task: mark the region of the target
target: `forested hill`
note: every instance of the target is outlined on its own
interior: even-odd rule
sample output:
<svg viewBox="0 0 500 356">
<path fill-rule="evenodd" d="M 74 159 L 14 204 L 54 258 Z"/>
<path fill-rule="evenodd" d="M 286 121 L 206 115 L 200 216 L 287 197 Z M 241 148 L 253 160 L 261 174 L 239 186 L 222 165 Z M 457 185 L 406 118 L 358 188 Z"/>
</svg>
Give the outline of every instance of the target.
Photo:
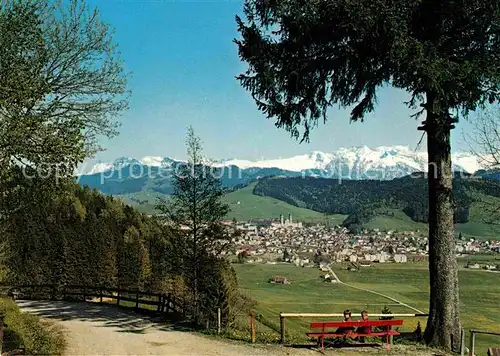
<svg viewBox="0 0 500 356">
<path fill-rule="evenodd" d="M 284 201 L 293 205 L 325 213 L 350 215 L 343 224 L 350 225 L 362 225 L 383 209 L 400 209 L 414 221 L 427 222 L 428 209 L 427 182 L 422 173 L 388 181 L 366 180 L 341 180 L 318 178 L 298 178 L 264 179 L 259 181 L 254 190 L 254 195 L 269 196 Z M 466 223 L 469 219 L 470 206 L 478 194 L 500 197 L 500 182 L 465 177 L 461 178 L 457 175 L 453 182 L 453 191 L 455 202 L 455 223 Z"/>
</svg>

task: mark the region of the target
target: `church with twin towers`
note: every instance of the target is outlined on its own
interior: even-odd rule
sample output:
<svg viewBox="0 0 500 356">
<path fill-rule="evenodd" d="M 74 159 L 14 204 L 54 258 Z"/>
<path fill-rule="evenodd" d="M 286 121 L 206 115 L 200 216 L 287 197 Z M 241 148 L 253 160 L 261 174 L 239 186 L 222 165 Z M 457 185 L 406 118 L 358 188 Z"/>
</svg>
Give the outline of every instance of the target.
<svg viewBox="0 0 500 356">
<path fill-rule="evenodd" d="M 284 219 L 284 215 L 282 214 L 280 214 L 280 225 L 281 227 L 298 228 L 302 228 L 302 222 L 296 222 L 294 223 L 292 219 L 292 215 L 290 214 L 288 214 L 288 218 L 286 219 Z"/>
</svg>

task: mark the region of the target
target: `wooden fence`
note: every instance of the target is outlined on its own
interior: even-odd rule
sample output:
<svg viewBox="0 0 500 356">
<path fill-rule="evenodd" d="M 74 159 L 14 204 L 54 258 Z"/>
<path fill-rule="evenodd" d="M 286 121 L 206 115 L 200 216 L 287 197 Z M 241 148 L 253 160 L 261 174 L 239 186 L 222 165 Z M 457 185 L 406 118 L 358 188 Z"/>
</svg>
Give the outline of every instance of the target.
<svg viewBox="0 0 500 356">
<path fill-rule="evenodd" d="M 182 300 L 177 299 L 170 294 L 158 293 L 137 290 L 79 285 L 32 285 L 10 286 L 0 285 L 0 294 L 6 294 L 14 299 L 39 300 L 55 300 L 76 301 L 93 302 L 111 304 L 121 307 L 134 309 L 136 311 L 152 313 L 159 315 L 164 315 L 173 313 L 186 318 L 187 306 Z M 4 330 L 3 315 L 0 313 L 0 355 L 2 352 L 3 336 Z M 16 354 L 24 354 L 24 352 L 20 352 Z"/>
<path fill-rule="evenodd" d="M 482 334 L 500 336 L 500 333 L 488 331 L 471 329 L 469 332 L 470 332 L 469 346 L 468 353 L 469 356 L 475 356 L 475 338 L 476 334 Z M 490 348 L 488 352 L 488 355 L 494 356 L 496 351 L 496 353 L 500 353 L 500 349 L 498 348 Z M 465 349 L 463 346 L 462 349 L 461 355 L 465 355 L 464 351 Z"/>
<path fill-rule="evenodd" d="M 8 294 L 15 299 L 42 300 L 89 301 L 110 304 L 114 304 L 121 307 L 131 308 L 140 311 L 154 312 L 162 314 L 174 313 L 183 315 L 185 318 L 187 311 L 187 305 L 181 300 L 169 294 L 143 291 L 135 289 L 127 289 L 78 285 L 24 285 L 20 286 L 9 287 Z"/>
</svg>

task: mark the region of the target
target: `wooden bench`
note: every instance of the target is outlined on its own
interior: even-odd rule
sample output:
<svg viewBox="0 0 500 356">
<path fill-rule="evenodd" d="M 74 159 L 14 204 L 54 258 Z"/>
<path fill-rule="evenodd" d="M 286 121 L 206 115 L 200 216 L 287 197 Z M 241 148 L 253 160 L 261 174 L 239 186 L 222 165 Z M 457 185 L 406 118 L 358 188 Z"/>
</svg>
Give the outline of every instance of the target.
<svg viewBox="0 0 500 356">
<path fill-rule="evenodd" d="M 488 356 L 500 356 L 500 348 L 489 348 L 488 351 Z"/>
<path fill-rule="evenodd" d="M 321 350 L 324 351 L 324 338 L 343 338 L 347 336 L 351 338 L 358 337 L 386 337 L 386 341 L 388 352 L 390 349 L 390 336 L 399 335 L 399 332 L 392 330 L 392 326 L 400 326 L 403 324 L 403 320 L 371 320 L 365 321 L 359 320 L 361 321 L 337 322 L 314 322 L 310 324 L 310 329 L 319 329 L 322 331 L 314 331 L 305 334 L 311 338 L 317 338 L 318 342 L 321 342 Z M 358 333 L 354 331 L 348 334 L 346 333 L 336 333 L 337 328 L 357 328 L 359 327 L 369 327 L 373 328 L 378 327 L 382 327 L 386 330 L 374 332 L 369 333 Z M 335 330 L 327 330 L 333 328 Z"/>
</svg>

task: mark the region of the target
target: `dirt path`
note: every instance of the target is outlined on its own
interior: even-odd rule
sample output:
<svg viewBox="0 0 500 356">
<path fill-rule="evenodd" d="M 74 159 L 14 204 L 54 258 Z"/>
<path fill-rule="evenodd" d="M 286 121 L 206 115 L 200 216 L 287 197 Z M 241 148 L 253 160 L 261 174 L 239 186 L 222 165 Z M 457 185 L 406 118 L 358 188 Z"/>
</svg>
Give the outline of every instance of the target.
<svg viewBox="0 0 500 356">
<path fill-rule="evenodd" d="M 332 274 L 337 281 L 339 283 L 349 287 L 352 288 L 370 293 L 381 296 L 390 300 L 402 306 L 404 306 L 420 314 L 424 314 L 424 312 L 407 304 L 387 295 L 374 291 L 363 288 L 357 287 L 341 281 L 334 272 L 332 268 L 328 265 L 329 272 Z"/>
<path fill-rule="evenodd" d="M 278 355 L 314 355 L 318 352 L 305 349 L 287 349 L 277 346 L 250 345 L 246 344 L 212 339 L 187 332 L 173 330 L 170 326 L 152 321 L 139 315 L 118 309 L 114 307 L 90 303 L 80 303 L 32 301 L 17 301 L 22 310 L 57 322 L 64 328 L 68 344 L 67 355 L 204 355 L 210 356 L 221 355 L 265 356 Z"/>
<path fill-rule="evenodd" d="M 23 311 L 33 313 L 60 324 L 64 328 L 68 346 L 67 355 L 151 355 L 190 356 L 195 355 L 218 356 L 238 355 L 247 356 L 305 356 L 320 355 L 317 350 L 304 347 L 293 348 L 274 345 L 252 345 L 208 338 L 188 332 L 175 330 L 172 327 L 115 307 L 90 303 L 79 303 L 44 301 L 16 301 Z M 332 355 L 359 356 L 386 355 L 385 348 L 364 347 L 360 349 L 327 349 L 325 355 Z M 399 346 L 394 346 L 393 353 L 397 355 L 428 356 L 436 354 L 430 350 L 417 347 Z"/>
</svg>

